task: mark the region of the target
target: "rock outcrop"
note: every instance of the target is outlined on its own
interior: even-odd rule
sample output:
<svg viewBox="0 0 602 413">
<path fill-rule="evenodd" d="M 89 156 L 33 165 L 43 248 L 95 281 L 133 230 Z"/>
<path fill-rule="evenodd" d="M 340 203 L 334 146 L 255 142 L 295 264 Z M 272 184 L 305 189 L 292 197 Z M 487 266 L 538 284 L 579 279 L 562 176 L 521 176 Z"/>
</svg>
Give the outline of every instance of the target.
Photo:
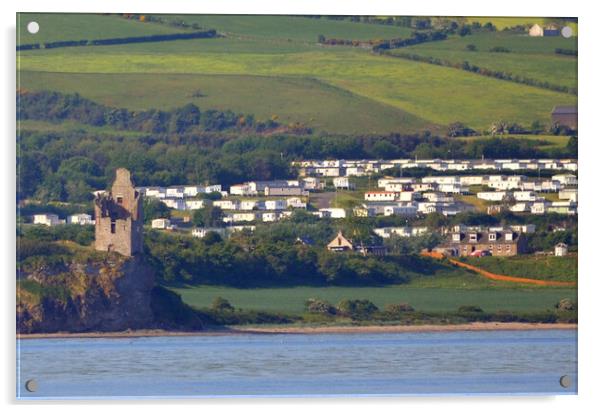
<svg viewBox="0 0 602 413">
<path fill-rule="evenodd" d="M 18 284 L 17 309 L 17 331 L 21 333 L 82 332 L 94 331 L 98 332 L 121 331 L 132 329 L 167 328 L 200 329 L 202 323 L 192 314 L 188 314 L 188 326 L 170 322 L 170 314 L 158 314 L 153 299 L 164 295 L 165 290 L 155 286 L 153 269 L 144 260 L 143 256 L 125 257 L 114 254 L 107 254 L 103 260 L 82 263 L 74 262 L 51 266 L 45 265 L 27 273 L 22 273 Z M 172 310 L 187 313 L 194 313 L 177 297 L 176 301 L 172 300 L 172 306 L 181 308 L 166 309 L 161 311 Z"/>
</svg>

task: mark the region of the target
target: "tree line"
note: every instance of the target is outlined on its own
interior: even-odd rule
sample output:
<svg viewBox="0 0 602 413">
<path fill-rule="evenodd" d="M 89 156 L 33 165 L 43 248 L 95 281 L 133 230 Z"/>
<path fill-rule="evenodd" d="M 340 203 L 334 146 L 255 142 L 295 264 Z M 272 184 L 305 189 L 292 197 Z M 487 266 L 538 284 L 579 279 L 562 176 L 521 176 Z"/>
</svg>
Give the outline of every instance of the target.
<svg viewBox="0 0 602 413">
<path fill-rule="evenodd" d="M 466 71 L 484 76 L 517 83 L 569 94 L 577 95 L 577 88 L 553 84 L 547 81 L 543 81 L 514 74 L 507 72 L 494 70 L 485 68 L 472 64 L 467 61 L 461 63 L 453 62 L 443 59 L 411 53 L 400 52 L 395 54 L 389 53 L 385 53 L 387 56 L 426 63 L 440 66 L 449 67 Z"/>
<path fill-rule="evenodd" d="M 117 45 L 121 44 L 170 41 L 220 37 L 214 29 L 209 30 L 186 33 L 158 34 L 143 36 L 134 36 L 115 38 L 97 39 L 87 40 L 89 39 L 69 40 L 19 45 L 17 45 L 16 50 L 50 49 L 66 47 L 97 46 Z"/>
</svg>

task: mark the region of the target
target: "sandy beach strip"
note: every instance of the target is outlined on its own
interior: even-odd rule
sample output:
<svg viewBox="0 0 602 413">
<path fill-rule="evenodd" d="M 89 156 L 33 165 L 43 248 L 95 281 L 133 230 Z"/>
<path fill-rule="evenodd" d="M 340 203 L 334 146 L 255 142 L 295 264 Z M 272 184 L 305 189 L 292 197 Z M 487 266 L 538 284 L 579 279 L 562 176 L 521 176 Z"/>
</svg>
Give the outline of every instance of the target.
<svg viewBox="0 0 602 413">
<path fill-rule="evenodd" d="M 231 335 L 252 334 L 367 334 L 390 333 L 419 332 L 443 332 L 466 331 L 541 330 L 577 330 L 577 324 L 552 323 L 528 323 L 510 322 L 506 323 L 494 322 L 476 322 L 474 323 L 447 325 L 377 325 L 355 326 L 302 326 L 298 325 L 290 326 L 271 326 L 267 327 L 251 326 L 242 326 L 219 329 L 209 329 L 201 331 L 137 330 L 132 330 L 117 332 L 93 332 L 71 333 L 67 332 L 26 334 L 17 334 L 17 339 L 90 338 L 123 338 L 156 337 L 167 336 L 171 337 Z"/>
</svg>

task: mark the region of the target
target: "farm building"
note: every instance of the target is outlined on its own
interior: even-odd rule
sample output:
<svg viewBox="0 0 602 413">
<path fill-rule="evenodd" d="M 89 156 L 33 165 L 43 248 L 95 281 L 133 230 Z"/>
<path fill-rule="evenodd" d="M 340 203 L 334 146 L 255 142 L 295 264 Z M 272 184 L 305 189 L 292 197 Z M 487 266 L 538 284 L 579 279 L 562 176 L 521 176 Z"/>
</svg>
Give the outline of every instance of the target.
<svg viewBox="0 0 602 413">
<path fill-rule="evenodd" d="M 568 248 L 567 244 L 563 243 L 557 243 L 554 250 L 554 255 L 557 256 L 566 256 L 568 253 Z"/>
<path fill-rule="evenodd" d="M 525 253 L 527 249 L 527 242 L 525 236 L 521 233 L 515 232 L 511 230 L 491 231 L 477 231 L 470 230 L 464 231 L 452 232 L 448 240 L 445 245 L 439 247 L 454 251 L 454 255 L 461 256 L 469 256 L 476 251 L 488 251 L 494 256 L 516 256 L 514 255 Z"/>
<path fill-rule="evenodd" d="M 578 111 L 576 106 L 555 106 L 551 114 L 552 123 L 568 127 L 572 129 L 577 129 L 578 121 Z"/>
</svg>

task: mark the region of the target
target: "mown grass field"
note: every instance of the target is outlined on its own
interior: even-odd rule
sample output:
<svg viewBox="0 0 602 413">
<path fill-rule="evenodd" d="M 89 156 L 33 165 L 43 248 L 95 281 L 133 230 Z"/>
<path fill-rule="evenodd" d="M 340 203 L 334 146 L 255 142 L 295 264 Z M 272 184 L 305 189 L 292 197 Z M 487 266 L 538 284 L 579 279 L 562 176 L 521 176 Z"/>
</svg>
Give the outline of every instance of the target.
<svg viewBox="0 0 602 413">
<path fill-rule="evenodd" d="M 477 305 L 487 311 L 507 310 L 518 311 L 537 311 L 550 310 L 562 298 L 576 299 L 576 289 L 545 288 L 533 289 L 467 289 L 445 288 L 413 288 L 409 286 L 375 287 L 330 287 L 324 288 L 308 287 L 243 289 L 209 286 L 199 286 L 190 288 L 177 288 L 173 290 L 182 295 L 184 302 L 198 308 L 209 307 L 214 299 L 219 296 L 227 299 L 237 308 L 275 311 L 289 313 L 301 313 L 304 309 L 304 302 L 310 298 L 320 298 L 335 304 L 344 299 L 367 299 L 373 302 L 380 308 L 391 303 L 407 302 L 420 311 L 453 311 L 462 305 Z"/>
<path fill-rule="evenodd" d="M 87 14 L 74 13 L 19 13 L 17 17 L 17 35 L 18 43 L 24 44 L 49 42 L 69 40 L 96 39 L 120 37 L 139 36 L 182 32 L 184 30 L 174 27 L 149 23 L 144 23 L 119 17 L 115 15 Z M 37 34 L 30 34 L 27 29 L 27 24 L 32 21 L 38 22 L 40 29 Z"/>
<path fill-rule="evenodd" d="M 202 109 L 232 110 L 236 112 L 253 113 L 259 121 L 276 117 L 277 121 L 285 124 L 297 122 L 312 126 L 318 131 L 329 131 L 339 133 L 354 133 L 358 131 L 369 133 L 385 133 L 402 129 L 414 131 L 432 127 L 432 125 L 396 108 L 350 92 L 346 90 L 315 79 L 287 76 L 210 75 L 134 73 L 122 74 L 99 74 L 93 73 L 79 74 L 23 71 L 20 78 L 21 87 L 32 90 L 52 89 L 75 93 L 110 106 L 125 107 L 136 110 L 153 108 L 170 109 L 192 102 Z M 201 97 L 193 97 L 194 92 L 200 92 Z"/>
<path fill-rule="evenodd" d="M 554 52 L 556 48 L 577 50 L 577 38 L 551 37 L 530 37 L 526 35 L 501 32 L 494 33 L 481 33 L 463 37 L 455 37 L 442 42 L 432 42 L 401 49 L 393 50 L 393 54 L 413 53 L 423 56 L 434 57 L 454 63 L 462 63 L 466 61 L 473 65 L 492 70 L 501 71 L 561 86 L 576 87 L 577 83 L 577 57 L 559 55 Z M 494 47 L 505 47 L 510 53 L 498 53 L 489 51 Z M 468 44 L 476 46 L 477 51 L 470 51 L 466 48 Z"/>
<path fill-rule="evenodd" d="M 402 132 L 431 124 L 446 125 L 455 121 L 461 121 L 476 129 L 486 129 L 493 121 L 505 119 L 524 124 L 530 124 L 535 120 L 548 123 L 551 109 L 555 105 L 576 103 L 575 96 L 497 80 L 453 69 L 387 57 L 375 56 L 360 50 L 331 48 L 302 53 L 274 54 L 259 54 L 205 53 L 201 55 L 164 54 L 159 58 L 150 54 L 112 54 L 84 53 L 72 54 L 66 49 L 41 54 L 34 52 L 21 53 L 19 61 L 22 70 L 70 73 L 161 74 L 168 80 L 170 74 L 179 73 L 184 74 L 223 75 L 311 78 L 370 100 L 375 104 L 386 105 L 409 114 Z M 158 78 L 154 84 L 140 90 L 140 83 L 133 79 L 122 92 L 144 101 L 161 89 L 162 79 Z M 256 114 L 260 111 L 267 112 L 271 106 L 271 93 L 256 96 L 245 112 Z M 298 106 L 311 107 L 315 97 L 312 90 L 300 92 L 290 104 Z M 242 89 L 239 84 L 221 90 L 224 100 L 236 102 Z M 92 75 L 87 81 L 92 89 L 100 88 Z M 372 128 L 357 128 L 356 133 L 370 133 Z M 24 77 L 21 81 L 22 87 L 33 88 Z M 294 108 L 281 107 L 282 111 L 295 112 Z M 50 83 L 46 83 L 45 88 L 58 87 Z M 109 46 L 117 49 L 129 46 Z M 361 111 L 355 111 L 354 115 L 361 116 Z"/>
<path fill-rule="evenodd" d="M 497 274 L 525 277 L 545 280 L 564 281 L 577 281 L 578 265 L 578 261 L 577 256 L 555 257 L 557 256 L 517 256 L 504 258 L 496 257 L 467 258 L 467 262 L 478 267 Z"/>
<path fill-rule="evenodd" d="M 237 15 L 160 15 L 166 20 L 182 20 L 190 24 L 196 23 L 205 28 L 212 28 L 229 36 L 243 38 L 261 38 L 271 41 L 304 42 L 313 44 L 317 43 L 318 35 L 322 34 L 327 38 L 339 38 L 359 40 L 380 39 L 386 39 L 410 36 L 414 29 L 402 27 L 358 23 L 347 21 L 332 20 L 324 18 L 311 18 L 296 16 L 249 15 L 245 16 Z"/>
</svg>

